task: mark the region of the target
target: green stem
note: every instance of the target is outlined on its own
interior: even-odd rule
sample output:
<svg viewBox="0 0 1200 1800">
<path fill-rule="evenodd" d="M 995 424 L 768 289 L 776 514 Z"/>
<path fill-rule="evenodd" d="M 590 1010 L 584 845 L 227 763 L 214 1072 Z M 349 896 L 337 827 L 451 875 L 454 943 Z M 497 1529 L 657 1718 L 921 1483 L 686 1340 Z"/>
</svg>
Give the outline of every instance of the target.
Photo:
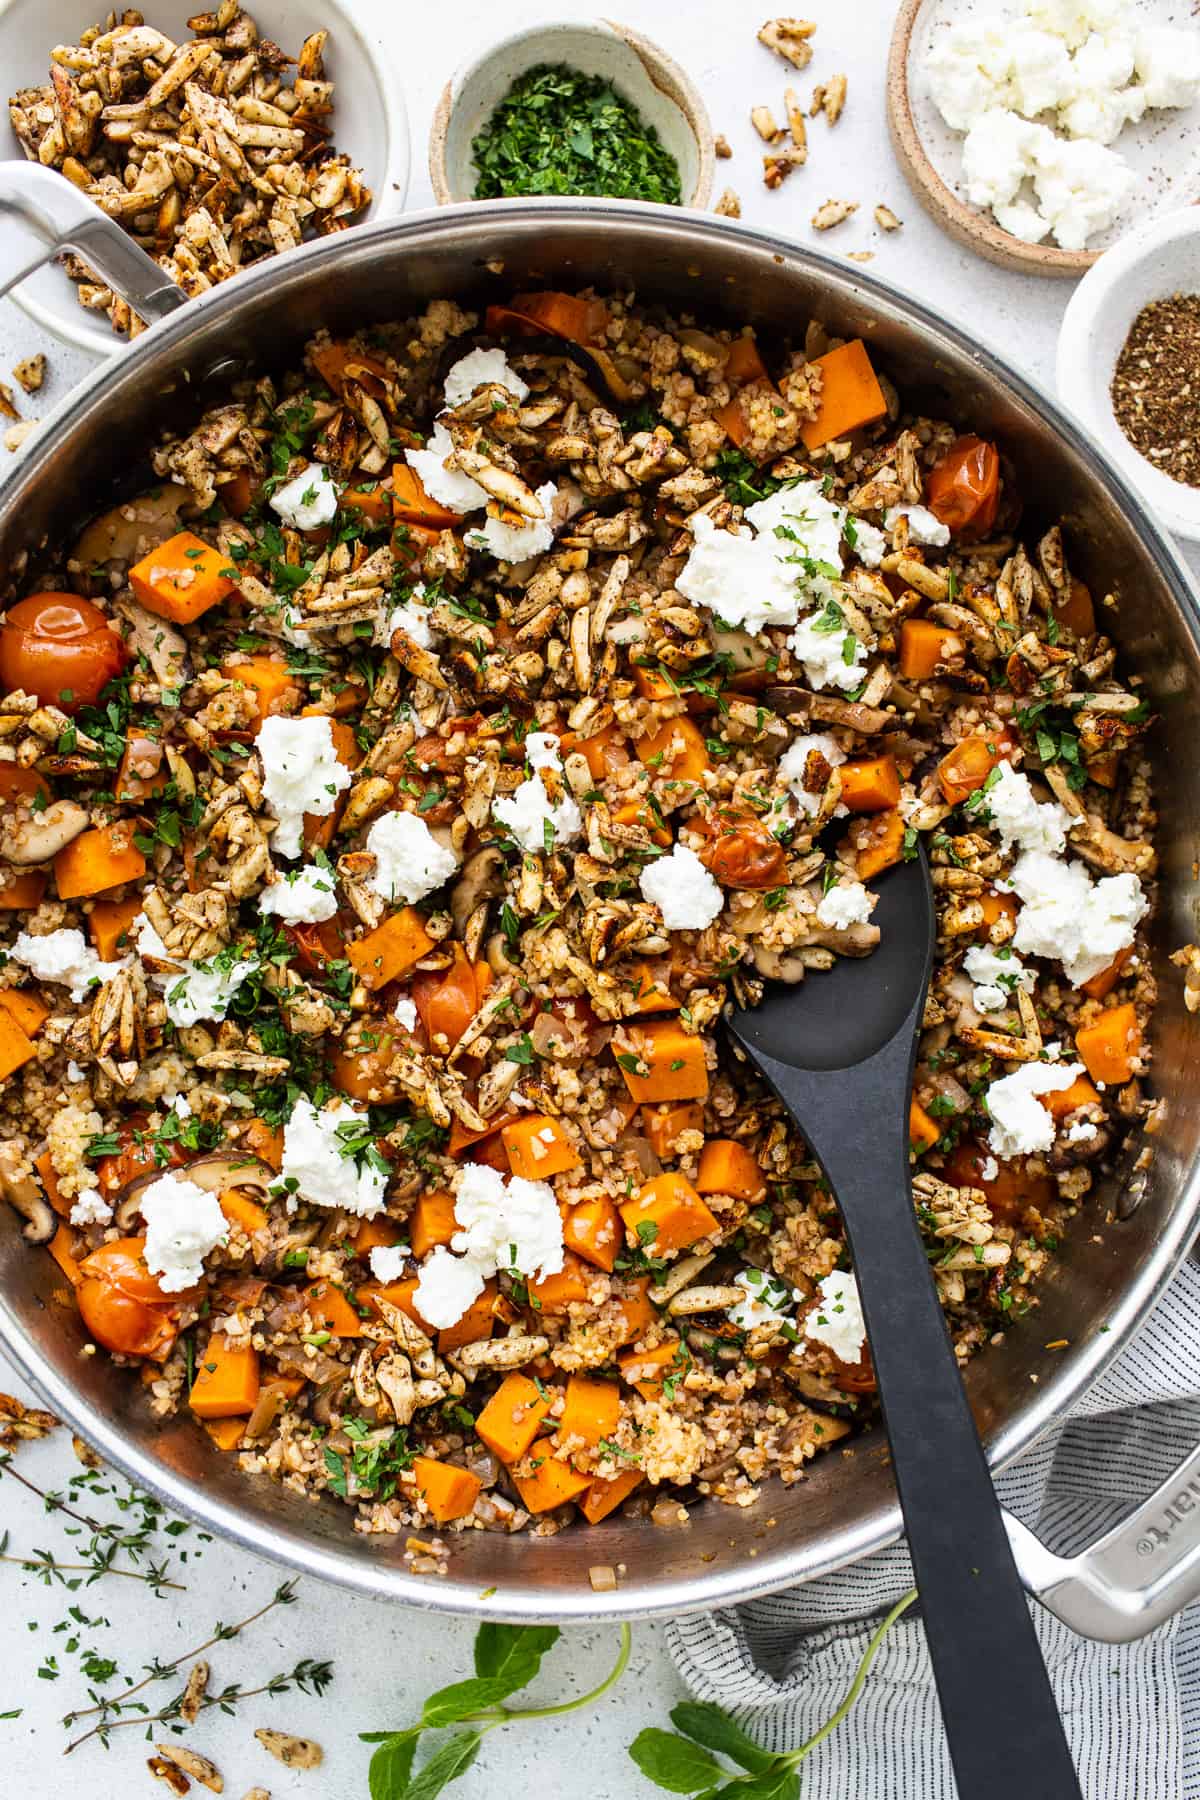
<svg viewBox="0 0 1200 1800">
<path fill-rule="evenodd" d="M 852 1682 L 841 1704 L 820 1729 L 804 1744 L 781 1760 L 795 1766 L 835 1730 L 852 1708 L 864 1684 L 872 1662 L 884 1638 L 892 1626 L 917 1598 L 917 1590 L 913 1589 L 901 1598 L 888 1613 L 871 1638 Z"/>
<path fill-rule="evenodd" d="M 477 1715 L 465 1722 L 481 1724 L 485 1731 L 503 1724 L 539 1719 L 560 1715 L 582 1708 L 598 1700 L 615 1685 L 625 1671 L 631 1654 L 632 1638 L 630 1625 L 626 1622 L 620 1625 L 620 1647 L 616 1661 L 607 1676 L 596 1688 L 573 1700 L 546 1707 L 525 1709 L 497 1708 L 494 1713 Z"/>
</svg>

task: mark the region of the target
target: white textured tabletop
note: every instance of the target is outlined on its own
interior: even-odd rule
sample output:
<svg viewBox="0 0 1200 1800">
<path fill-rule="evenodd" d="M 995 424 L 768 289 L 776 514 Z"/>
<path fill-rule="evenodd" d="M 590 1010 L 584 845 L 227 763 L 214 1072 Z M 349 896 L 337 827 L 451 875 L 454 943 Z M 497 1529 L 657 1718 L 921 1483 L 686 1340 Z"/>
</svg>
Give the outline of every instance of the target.
<svg viewBox="0 0 1200 1800">
<path fill-rule="evenodd" d="M 749 107 L 766 101 L 779 113 L 789 71 L 754 40 L 767 8 L 735 0 L 636 0 L 621 12 L 682 62 L 704 93 L 715 130 L 726 134 L 736 154 L 717 166 L 717 183 L 737 189 L 746 221 L 811 242 L 810 217 L 827 197 L 857 200 L 860 212 L 821 240 L 827 251 L 874 251 L 871 271 L 919 294 L 1046 386 L 1052 384 L 1055 341 L 1070 285 L 1003 273 L 950 241 L 916 205 L 893 159 L 884 119 L 884 68 L 894 9 L 889 0 L 805 0 L 804 13 L 818 22 L 815 59 L 799 88 L 844 71 L 849 81 L 846 111 L 833 133 L 818 119 L 810 129 L 810 162 L 774 194 L 761 185 L 761 146 L 749 122 Z M 142 1582 L 111 1577 L 72 1593 L 0 1564 L 0 1792 L 46 1800 L 78 1787 L 95 1800 L 152 1792 L 141 1728 L 115 1731 L 107 1754 L 94 1740 L 62 1763 L 62 1714 L 88 1704 L 88 1656 L 114 1659 L 137 1680 L 150 1660 L 170 1661 L 269 1600 L 282 1578 L 278 1570 L 190 1531 L 173 1539 L 159 1528 L 158 1538 L 185 1589 L 156 1599 Z M 216 1759 L 233 1800 L 260 1784 L 277 1800 L 367 1800 L 366 1751 L 357 1732 L 408 1723 L 431 1688 L 470 1673 L 470 1626 L 355 1599 L 308 1582 L 294 1605 L 276 1610 L 241 1638 L 212 1650 L 213 1685 L 257 1686 L 304 1658 L 333 1661 L 334 1682 L 322 1701 L 297 1693 L 247 1702 L 230 1716 L 210 1711 L 188 1739 Z M 632 1767 L 624 1748 L 643 1725 L 662 1723 L 681 1690 L 655 1627 L 638 1627 L 629 1673 L 593 1710 L 490 1735 L 481 1761 L 453 1791 L 465 1800 L 513 1790 L 536 1769 L 540 1785 L 568 1785 L 587 1800 L 637 1800 L 657 1792 Z M 398 36 L 413 142 L 412 208 L 433 203 L 424 161 L 434 99 L 458 58 L 531 20 L 589 15 L 590 7 L 511 0 L 501 13 L 492 0 L 443 0 L 421 9 L 360 0 L 361 11 Z M 41 333 L 10 300 L 0 301 L 0 381 L 19 358 L 43 349 L 51 368 L 35 410 L 45 413 L 87 369 L 88 358 Z M 616 1632 L 576 1630 L 552 1656 L 531 1696 L 550 1702 L 599 1682 L 616 1650 Z M 49 1548 L 70 1560 L 73 1539 L 8 1475 L 0 1480 L 0 1522 L 11 1536 L 8 1556 Z M 310 1735 L 322 1742 L 326 1761 L 316 1774 L 285 1770 L 256 1744 L 251 1732 L 262 1724 Z M 43 1488 L 58 1488 L 79 1471 L 64 1433 L 21 1450 L 16 1469 Z M 903 229 L 887 237 L 874 226 L 872 210 L 882 200 L 903 219 Z M 175 1690 L 165 1683 L 149 1691 L 159 1705 Z M 0 1362 L 0 1386 L 22 1391 Z"/>
</svg>

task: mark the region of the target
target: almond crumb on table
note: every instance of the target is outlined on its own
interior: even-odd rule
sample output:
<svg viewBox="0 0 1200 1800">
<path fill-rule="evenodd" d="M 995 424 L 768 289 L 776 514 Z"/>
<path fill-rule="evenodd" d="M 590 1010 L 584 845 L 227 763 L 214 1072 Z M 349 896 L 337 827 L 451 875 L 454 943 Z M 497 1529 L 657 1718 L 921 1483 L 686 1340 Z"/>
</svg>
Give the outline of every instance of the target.
<svg viewBox="0 0 1200 1800">
<path fill-rule="evenodd" d="M 719 159 L 730 159 L 734 153 L 726 137 L 722 132 L 715 135 L 713 147 L 715 156 Z"/>
<path fill-rule="evenodd" d="M 740 218 L 742 213 L 740 197 L 734 189 L 726 187 L 718 199 L 714 210 L 718 215 L 731 218 Z"/>
<path fill-rule="evenodd" d="M 828 199 L 811 218 L 812 227 L 819 231 L 827 231 L 844 222 L 858 210 L 858 203 L 844 200 Z"/>
<path fill-rule="evenodd" d="M 874 220 L 881 230 L 891 233 L 901 229 L 902 221 L 887 204 L 881 203 L 874 208 Z"/>
<path fill-rule="evenodd" d="M 788 62 L 798 70 L 804 69 L 812 61 L 813 49 L 809 41 L 817 29 L 815 22 L 791 18 L 779 18 L 765 23 L 757 34 L 758 41 Z"/>
</svg>

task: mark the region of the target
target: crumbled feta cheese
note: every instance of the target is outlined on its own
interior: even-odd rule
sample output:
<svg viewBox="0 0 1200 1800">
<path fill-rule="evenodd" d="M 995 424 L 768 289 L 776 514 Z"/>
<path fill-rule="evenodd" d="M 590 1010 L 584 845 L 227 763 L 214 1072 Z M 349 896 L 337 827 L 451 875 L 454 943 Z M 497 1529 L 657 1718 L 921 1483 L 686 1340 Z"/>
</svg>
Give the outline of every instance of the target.
<svg viewBox="0 0 1200 1800">
<path fill-rule="evenodd" d="M 385 1285 L 400 1280 L 404 1274 L 409 1252 L 408 1247 L 401 1245 L 395 1246 L 373 1246 L 369 1253 L 369 1264 L 372 1274 L 376 1280 Z"/>
<path fill-rule="evenodd" d="M 1014 201 L 1024 181 L 1033 169 L 1037 147 L 1044 142 L 1048 151 L 1057 141 L 1046 127 L 1031 123 L 1010 110 L 993 109 L 975 118 L 968 130 L 962 146 L 963 176 L 970 202 L 981 207 L 992 207 Z"/>
<path fill-rule="evenodd" d="M 819 1298 L 805 1320 L 805 1335 L 825 1345 L 843 1364 L 854 1365 L 860 1362 L 866 1340 L 866 1327 L 856 1280 L 851 1273 L 836 1271 L 818 1281 Z"/>
<path fill-rule="evenodd" d="M 1200 93 L 1200 39 L 1194 29 L 1182 29 L 1169 26 L 1148 26 L 1138 32 L 1135 41 L 1134 67 L 1146 105 L 1151 108 L 1178 108 L 1190 106 Z"/>
<path fill-rule="evenodd" d="M 409 599 L 389 610 L 376 621 L 372 642 L 383 647 L 390 647 L 392 637 L 398 629 L 403 629 L 417 646 L 424 649 L 432 649 L 438 641 L 438 634 L 430 624 L 431 607 L 421 603 L 425 591 L 424 584 L 418 583 L 413 589 Z"/>
<path fill-rule="evenodd" d="M 112 1221 L 113 1207 L 103 1196 L 98 1186 L 88 1186 L 81 1189 L 70 1211 L 69 1222 L 78 1227 L 85 1227 L 94 1224 L 106 1225 Z"/>
<path fill-rule="evenodd" d="M 1125 123 L 1139 120 L 1147 107 L 1143 89 L 1126 87 L 1134 68 L 1134 39 L 1127 32 L 1114 31 L 1105 33 L 1093 32 L 1078 50 L 1072 62 L 1076 93 L 1060 109 L 1059 124 L 1070 136 L 1093 138 L 1102 143 L 1111 143 L 1119 134 Z"/>
<path fill-rule="evenodd" d="M 156 930 L 143 914 L 138 914 L 130 928 L 139 956 L 174 965 L 166 972 L 153 974 L 153 980 L 164 992 L 168 1017 L 177 1026 L 183 1027 L 206 1021 L 219 1022 L 224 1020 L 230 1002 L 245 980 L 259 966 L 255 958 L 228 961 L 228 951 L 208 963 L 197 963 L 171 957 Z"/>
<path fill-rule="evenodd" d="M 195 1285 L 204 1276 L 204 1257 L 227 1240 L 229 1227 L 216 1195 L 182 1175 L 171 1172 L 161 1176 L 142 1192 L 139 1205 L 146 1227 L 143 1256 L 148 1270 L 158 1277 L 159 1286 L 164 1293 L 178 1293 Z"/>
<path fill-rule="evenodd" d="M 1006 52 L 1008 63 L 1007 102 L 1018 114 L 1031 119 L 1044 112 L 1057 108 L 1071 99 L 1076 90 L 1076 79 L 1066 47 L 1056 35 L 1033 26 L 1019 26 L 1006 32 Z"/>
<path fill-rule="evenodd" d="M 276 915 L 285 923 L 293 924 L 325 921 L 337 912 L 336 878 L 331 868 L 308 864 L 297 870 L 285 873 L 258 896 L 259 912 Z"/>
<path fill-rule="evenodd" d="M 847 514 L 845 529 L 846 540 L 861 563 L 868 568 L 878 568 L 888 547 L 885 532 L 868 521 Z"/>
<path fill-rule="evenodd" d="M 523 747 L 526 761 L 532 771 L 537 772 L 547 768 L 558 771 L 562 768 L 559 737 L 551 732 L 529 732 L 525 738 Z"/>
<path fill-rule="evenodd" d="M 979 1173 L 982 1180 L 987 1183 L 995 1181 L 999 1173 L 999 1164 L 996 1158 L 989 1155 L 981 1163 Z"/>
<path fill-rule="evenodd" d="M 817 814 L 821 797 L 820 792 L 811 792 L 804 784 L 809 757 L 814 752 L 833 769 L 846 761 L 845 753 L 837 742 L 829 734 L 811 734 L 797 737 L 789 745 L 778 765 L 779 774 L 788 783 L 797 806 L 802 815 L 811 817 Z"/>
<path fill-rule="evenodd" d="M 1090 1142 L 1099 1135 L 1098 1128 L 1094 1123 L 1084 1120 L 1077 1120 L 1070 1125 L 1065 1134 L 1065 1138 L 1068 1143 Z"/>
<path fill-rule="evenodd" d="M 703 930 L 718 917 L 724 906 L 724 892 L 693 850 L 683 844 L 676 844 L 671 852 L 647 864 L 639 878 L 640 891 L 646 900 L 659 907 L 667 930 Z"/>
<path fill-rule="evenodd" d="M 406 463 L 413 470 L 426 494 L 439 505 L 453 512 L 464 515 L 485 507 L 490 497 L 486 490 L 459 469 L 446 466 L 446 459 L 454 452 L 455 446 L 445 426 L 436 421 L 424 448 L 404 450 Z"/>
<path fill-rule="evenodd" d="M 1104 145 L 1085 138 L 1064 139 L 1048 134 L 1049 142 L 1036 145 L 1033 154 L 1033 179 L 1041 213 L 1048 219 L 1057 244 L 1068 250 L 1082 250 L 1089 237 L 1111 225 L 1134 185 L 1135 175 L 1121 156 Z"/>
<path fill-rule="evenodd" d="M 447 409 L 456 408 L 471 397 L 477 388 L 484 385 L 501 385 L 520 402 L 528 397 L 529 387 L 509 364 L 505 352 L 498 348 L 488 349 L 476 348 L 453 364 L 446 375 L 444 383 L 444 401 Z"/>
<path fill-rule="evenodd" d="M 804 665 L 808 684 L 816 690 L 831 686 L 848 692 L 861 684 L 866 656 L 865 646 L 843 622 L 834 622 L 837 616 L 828 603 L 823 611 L 800 620 L 789 637 L 788 643 L 794 654 Z"/>
<path fill-rule="evenodd" d="M 69 1059 L 67 1066 L 67 1080 L 72 1083 L 77 1083 L 86 1079 L 86 1071 L 73 1059 Z"/>
<path fill-rule="evenodd" d="M 1016 990 L 1031 992 L 1037 982 L 1033 972 L 1026 969 L 1020 958 L 1007 946 L 997 949 L 989 945 L 975 945 L 967 951 L 963 965 L 964 971 L 976 985 L 973 994 L 973 1003 L 978 1011 L 985 1013 L 1000 1011 L 1011 1005 Z"/>
<path fill-rule="evenodd" d="M 995 1156 L 1004 1159 L 1048 1150 L 1054 1145 L 1055 1121 L 1047 1108 L 1041 1105 L 1039 1096 L 1067 1090 L 1084 1071 L 1081 1063 L 1059 1064 L 1028 1063 L 990 1084 L 985 1095 L 986 1106 L 992 1121 L 988 1139 L 989 1146 Z"/>
<path fill-rule="evenodd" d="M 806 574 L 805 563 L 822 565 L 818 573 L 828 576 L 840 573 L 843 567 L 842 544 L 847 514 L 844 510 L 828 498 L 819 479 L 789 485 L 745 508 L 745 517 L 759 536 L 773 541 L 774 553 L 792 568 L 793 576 Z"/>
<path fill-rule="evenodd" d="M 890 531 L 899 517 L 907 520 L 910 542 L 944 548 L 950 541 L 950 529 L 932 511 L 921 505 L 902 503 L 894 507 L 887 509 L 884 514 L 884 526 Z"/>
<path fill-rule="evenodd" d="M 469 1258 L 454 1255 L 443 1246 L 437 1246 L 424 1260 L 413 1296 L 413 1303 L 421 1318 L 428 1326 L 441 1330 L 448 1329 L 459 1321 L 484 1290 L 487 1278 L 476 1263 Z"/>
<path fill-rule="evenodd" d="M 711 611 L 727 624 L 757 634 L 769 625 L 790 624 L 797 618 L 799 604 L 796 583 L 798 570 L 782 562 L 770 538 L 719 529 L 706 514 L 695 514 L 691 521 L 693 545 L 686 564 L 676 579 L 676 590 L 686 599 Z"/>
<path fill-rule="evenodd" d="M 1023 902 L 1012 942 L 1017 951 L 1059 960 L 1072 985 L 1078 987 L 1110 965 L 1118 952 L 1132 943 L 1136 928 L 1149 906 L 1136 876 L 1129 873 L 1094 881 L 1082 863 L 1065 861 L 1033 849 L 1017 859 L 1007 883 Z"/>
<path fill-rule="evenodd" d="M 960 17 L 939 34 L 926 59 L 925 68 L 933 100 L 947 124 L 956 130 L 967 132 L 981 115 L 1005 106 L 1008 66 L 1003 21 L 987 17 L 981 20 Z"/>
<path fill-rule="evenodd" d="M 436 839 L 423 819 L 409 811 L 386 812 L 372 824 L 366 839 L 366 851 L 375 858 L 375 868 L 367 884 L 386 899 L 413 903 L 442 885 L 458 870 L 458 860 L 453 851 Z"/>
<path fill-rule="evenodd" d="M 1029 202 L 1020 200 L 1007 205 L 995 205 L 992 209 L 994 217 L 1003 229 L 1023 241 L 1031 243 L 1041 242 L 1050 232 L 1050 223 Z"/>
<path fill-rule="evenodd" d="M 333 811 L 339 794 L 351 784 L 351 771 L 337 759 L 330 718 L 326 714 L 294 718 L 271 716 L 263 721 L 255 742 L 263 765 L 263 794 L 277 818 L 273 845 L 281 856 L 292 857 L 301 851 L 305 813 L 327 818 Z"/>
<path fill-rule="evenodd" d="M 519 524 L 512 524 L 502 519 L 490 517 L 468 534 L 467 541 L 474 547 L 485 551 L 500 561 L 517 564 L 551 549 L 554 540 L 553 507 L 560 493 L 554 482 L 547 482 L 536 490 L 536 497 L 543 507 L 543 518 L 534 520 L 525 519 Z"/>
<path fill-rule="evenodd" d="M 338 509 L 338 490 L 324 465 L 310 463 L 303 471 L 271 496 L 269 504 L 285 524 L 299 531 L 314 530 L 332 521 Z"/>
<path fill-rule="evenodd" d="M 531 853 L 542 853 L 579 835 L 582 829 L 582 815 L 574 799 L 566 791 L 558 801 L 552 801 L 540 773 L 535 773 L 520 784 L 512 794 L 495 800 L 492 809 L 494 818 L 505 827 L 524 851 Z"/>
<path fill-rule="evenodd" d="M 794 1301 L 799 1295 L 799 1290 L 791 1289 L 771 1273 L 757 1268 L 747 1268 L 734 1276 L 733 1285 L 741 1288 L 744 1297 L 727 1308 L 727 1316 L 739 1330 L 749 1332 L 762 1325 L 778 1326 L 781 1314 L 789 1312 Z"/>
<path fill-rule="evenodd" d="M 455 1217 L 460 1227 L 452 1241 L 453 1251 L 487 1267 L 487 1273 L 512 1268 L 527 1276 L 540 1278 L 561 1271 L 564 1261 L 562 1222 L 552 1186 L 548 1182 L 503 1175 L 484 1164 L 467 1164 L 458 1178 L 454 1204 Z"/>
<path fill-rule="evenodd" d="M 876 899 L 861 883 L 855 881 L 834 885 L 822 897 L 816 911 L 816 918 L 821 925 L 831 929 L 846 929 L 855 924 L 868 922 Z"/>
<path fill-rule="evenodd" d="M 1063 1053 L 1063 1047 L 1061 1041 L 1053 1040 L 1043 1044 L 1043 1056 L 1052 1062 L 1058 1061 Z"/>
<path fill-rule="evenodd" d="M 532 1278 L 560 1272 L 564 1262 L 561 1216 L 550 1184 L 507 1176 L 482 1164 L 466 1166 L 458 1177 L 454 1210 L 460 1229 L 452 1240 L 452 1252 L 439 1246 L 425 1259 L 412 1301 L 426 1323 L 443 1330 L 456 1323 L 482 1291 L 486 1280 L 500 1269 L 512 1269 Z"/>
<path fill-rule="evenodd" d="M 1066 833 L 1071 823 L 1070 814 L 1056 802 L 1039 803 L 1034 795 L 1028 778 L 1005 762 L 999 762 L 984 791 L 984 803 L 1005 850 L 1018 846 L 1023 851 L 1042 851 L 1054 855 L 1060 854 L 1066 847 Z"/>
<path fill-rule="evenodd" d="M 126 966 L 125 960 L 108 963 L 102 961 L 77 928 L 60 928 L 37 937 L 21 931 L 8 954 L 15 961 L 28 968 L 37 980 L 68 986 L 72 1002 L 79 1003 L 84 999 L 93 983 L 105 983 Z"/>
<path fill-rule="evenodd" d="M 418 1017 L 415 1002 L 407 995 L 401 995 L 397 999 L 393 1008 L 393 1017 L 405 1030 L 412 1031 L 416 1028 Z"/>
<path fill-rule="evenodd" d="M 1106 33 L 1120 24 L 1129 0 L 1025 0 L 1024 13 L 1031 23 L 1059 37 L 1069 49 L 1075 49 L 1083 43 L 1091 32 Z"/>
<path fill-rule="evenodd" d="M 347 1154 L 348 1145 L 368 1123 L 368 1115 L 340 1100 L 318 1112 L 307 1097 L 299 1098 L 284 1128 L 280 1181 L 288 1187 L 287 1211 L 294 1214 L 300 1200 L 371 1219 L 383 1210 L 388 1174 L 366 1161 L 359 1167 L 353 1153 Z"/>
</svg>

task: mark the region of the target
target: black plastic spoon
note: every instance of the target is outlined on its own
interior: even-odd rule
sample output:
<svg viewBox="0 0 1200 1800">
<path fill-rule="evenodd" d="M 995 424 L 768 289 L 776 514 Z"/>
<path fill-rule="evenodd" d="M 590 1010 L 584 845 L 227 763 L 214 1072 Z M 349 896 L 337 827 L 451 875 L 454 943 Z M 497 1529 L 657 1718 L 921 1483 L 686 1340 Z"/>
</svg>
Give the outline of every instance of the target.
<svg viewBox="0 0 1200 1800">
<path fill-rule="evenodd" d="M 935 929 L 932 887 L 923 855 L 882 877 L 874 920 L 882 927 L 881 943 L 866 960 L 842 959 L 798 988 L 770 987 L 760 1007 L 734 1011 L 728 1029 L 786 1105 L 833 1187 L 850 1242 L 953 1768 L 961 1800 L 1078 1800 L 1080 1789 L 916 1221 L 910 1186 L 908 1115 L 916 1042 L 931 970 Z"/>
</svg>

